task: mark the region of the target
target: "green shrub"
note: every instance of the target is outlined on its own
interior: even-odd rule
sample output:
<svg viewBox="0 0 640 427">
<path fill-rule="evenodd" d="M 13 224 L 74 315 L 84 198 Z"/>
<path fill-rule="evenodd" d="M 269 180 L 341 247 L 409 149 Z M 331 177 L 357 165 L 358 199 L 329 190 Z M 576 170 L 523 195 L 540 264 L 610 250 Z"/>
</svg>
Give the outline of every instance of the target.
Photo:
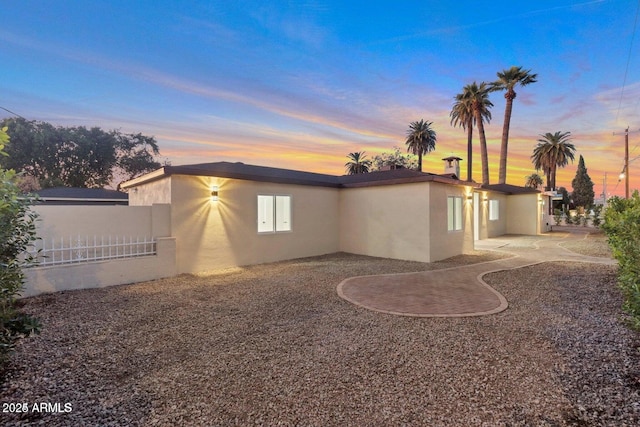
<svg viewBox="0 0 640 427">
<path fill-rule="evenodd" d="M 565 213 L 565 224 L 568 225 L 573 225 L 574 221 L 574 219 L 572 216 L 570 211 L 568 209 Z"/>
<path fill-rule="evenodd" d="M 603 229 L 607 235 L 609 244 L 611 246 L 613 255 L 619 262 L 618 282 L 625 299 L 623 308 L 630 314 L 632 326 L 640 330 L 640 195 L 637 189 L 629 200 L 616 197 L 609 200 L 609 206 L 605 212 Z"/>
<path fill-rule="evenodd" d="M 588 225 L 588 222 L 590 218 L 588 214 L 585 212 L 579 216 L 579 220 L 582 226 L 585 227 Z"/>
<path fill-rule="evenodd" d="M 595 205 L 593 208 L 593 212 L 592 225 L 597 228 L 599 228 L 601 224 L 602 220 L 601 219 L 601 214 L 603 206 L 601 205 Z"/>
<path fill-rule="evenodd" d="M 555 209 L 554 212 L 554 221 L 556 225 L 561 225 L 563 215 L 562 210 L 558 209 Z"/>
<path fill-rule="evenodd" d="M 17 299 L 23 287 L 25 278 L 22 268 L 33 262 L 33 258 L 24 254 L 28 246 L 36 239 L 35 230 L 36 214 L 29 209 L 31 202 L 29 198 L 22 197 L 16 180 L 17 176 L 13 170 L 7 170 L 0 168 L 0 365 L 4 364 L 20 338 L 39 332 L 40 325 L 37 319 L 20 312 L 17 306 Z M 3 128 L 0 132 L 0 155 L 6 155 L 3 150 L 8 138 Z"/>
</svg>

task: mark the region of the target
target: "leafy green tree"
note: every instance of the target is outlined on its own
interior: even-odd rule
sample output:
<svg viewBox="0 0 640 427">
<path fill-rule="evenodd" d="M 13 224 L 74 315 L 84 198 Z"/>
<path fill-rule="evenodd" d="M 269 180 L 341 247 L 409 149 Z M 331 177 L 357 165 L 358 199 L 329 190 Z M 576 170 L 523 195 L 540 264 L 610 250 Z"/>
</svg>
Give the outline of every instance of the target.
<svg viewBox="0 0 640 427">
<path fill-rule="evenodd" d="M 594 184 L 588 175 L 583 156 L 580 154 L 578 166 L 575 177 L 572 181 L 573 192 L 572 193 L 572 198 L 575 205 L 587 208 L 593 207 L 595 194 L 594 191 Z"/>
<path fill-rule="evenodd" d="M 407 133 L 407 137 L 406 141 L 407 151 L 418 156 L 418 171 L 422 171 L 422 156 L 434 150 L 435 150 L 436 140 L 436 132 L 432 128 L 432 122 L 425 121 L 421 119 L 421 120 L 410 123 Z"/>
<path fill-rule="evenodd" d="M 566 166 L 570 160 L 574 161 L 575 146 L 569 142 L 571 139 L 571 133 L 558 131 L 553 134 L 548 132 L 543 135 L 539 135 L 543 138 L 538 139 L 538 143 L 533 152 L 531 158 L 536 170 L 543 170 L 547 177 L 547 190 L 555 190 L 556 186 L 556 174 L 557 168 Z"/>
<path fill-rule="evenodd" d="M 40 331 L 40 325 L 38 320 L 20 311 L 17 306 L 17 299 L 23 287 L 25 278 L 22 269 L 33 261 L 32 257 L 23 255 L 27 248 L 36 239 L 35 228 L 36 214 L 28 208 L 32 201 L 21 196 L 21 192 L 16 182 L 16 171 L 0 168 L 0 364 L 4 364 L 19 339 Z M 6 156 L 4 148 L 9 140 L 5 127 L 0 132 L 0 156 Z"/>
<path fill-rule="evenodd" d="M 498 80 L 491 84 L 491 91 L 504 90 L 506 102 L 502 136 L 501 144 L 499 174 L 499 183 L 503 185 L 506 181 L 507 160 L 508 150 L 508 142 L 511 118 L 513 106 L 513 101 L 516 97 L 515 86 L 525 86 L 537 82 L 537 74 L 531 73 L 531 70 L 525 70 L 521 67 L 512 66 L 512 67 L 497 73 Z"/>
<path fill-rule="evenodd" d="M 349 153 L 348 158 L 349 162 L 345 163 L 347 174 L 351 175 L 355 174 L 368 173 L 371 166 L 371 161 L 367 159 L 364 151 L 358 152 Z"/>
<path fill-rule="evenodd" d="M 107 132 L 97 127 L 57 127 L 45 122 L 31 121 L 20 118 L 12 118 L 3 120 L 3 125 L 7 127 L 12 142 L 5 147 L 9 156 L 0 161 L 1 166 L 19 171 L 38 180 L 39 185 L 44 188 L 58 186 L 100 188 L 109 184 L 115 177 L 122 180 L 130 179 L 141 174 L 152 171 L 161 166 L 153 157 L 160 153 L 155 139 L 139 134 L 124 134 L 116 130 Z"/>
<path fill-rule="evenodd" d="M 116 164 L 113 171 L 114 175 L 122 178 L 122 180 L 129 180 L 146 173 L 151 172 L 161 167 L 161 164 L 156 160 L 156 156 L 159 156 L 159 148 L 154 137 L 146 136 L 140 133 L 134 134 L 123 134 L 117 131 L 111 131 L 116 141 Z"/>
<path fill-rule="evenodd" d="M 530 188 L 537 189 L 543 184 L 543 180 L 541 176 L 536 173 L 534 173 L 526 177 L 525 186 Z"/>
<path fill-rule="evenodd" d="M 454 97 L 455 101 L 450 113 L 451 121 L 451 125 L 456 126 L 460 126 L 467 131 L 467 181 L 472 181 L 472 163 L 473 151 L 472 147 L 473 133 L 473 127 L 476 121 L 473 103 L 474 102 L 473 93 L 469 84 L 463 88 L 463 92 Z M 480 99 L 481 104 L 480 115 L 482 119 L 489 123 L 491 119 L 491 114 L 490 109 L 493 105 L 488 98 L 488 94 Z"/>
<path fill-rule="evenodd" d="M 410 154 L 403 154 L 399 147 L 394 147 L 393 152 L 384 152 L 372 158 L 372 165 L 369 171 L 378 171 L 387 168 L 396 169 L 400 168 L 413 169 L 417 169 L 417 160 L 415 156 Z"/>
</svg>

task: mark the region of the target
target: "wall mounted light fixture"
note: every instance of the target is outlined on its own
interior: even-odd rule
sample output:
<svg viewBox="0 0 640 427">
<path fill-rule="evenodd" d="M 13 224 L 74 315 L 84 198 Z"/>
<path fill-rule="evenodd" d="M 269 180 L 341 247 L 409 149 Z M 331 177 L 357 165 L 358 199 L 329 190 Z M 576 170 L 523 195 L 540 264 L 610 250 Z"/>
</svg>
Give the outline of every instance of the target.
<svg viewBox="0 0 640 427">
<path fill-rule="evenodd" d="M 218 186 L 212 186 L 211 189 L 211 200 L 213 201 L 217 201 L 219 200 L 219 196 L 218 193 L 219 189 Z"/>
</svg>

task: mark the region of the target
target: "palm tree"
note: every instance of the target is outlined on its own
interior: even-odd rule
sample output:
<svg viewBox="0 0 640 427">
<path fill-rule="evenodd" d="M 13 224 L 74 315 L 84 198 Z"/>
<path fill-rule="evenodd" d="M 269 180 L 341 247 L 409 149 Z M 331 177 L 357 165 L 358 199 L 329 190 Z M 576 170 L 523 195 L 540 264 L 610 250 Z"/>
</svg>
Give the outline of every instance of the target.
<svg viewBox="0 0 640 427">
<path fill-rule="evenodd" d="M 407 151 L 415 155 L 418 155 L 418 170 L 422 172 L 422 156 L 434 150 L 436 142 L 436 132 L 431 128 L 432 122 L 421 120 L 410 123 L 407 133 L 406 146 L 407 144 Z"/>
<path fill-rule="evenodd" d="M 494 105 L 488 100 L 488 91 L 478 95 L 479 88 L 475 82 L 471 85 L 466 85 L 463 89 L 462 93 L 458 94 L 454 97 L 455 101 L 450 114 L 452 126 L 460 126 L 467 131 L 467 155 L 468 159 L 467 170 L 467 181 L 472 181 L 472 150 L 473 126 L 477 121 L 474 109 L 474 99 L 478 97 L 478 107 L 480 115 L 483 121 L 490 122 L 491 118 L 491 114 L 489 108 Z M 483 163 L 483 182 L 484 180 L 484 165 L 486 165 L 486 141 L 485 139 Z M 481 135 L 484 136 L 484 127 Z M 488 182 L 488 171 L 487 173 L 487 184 Z"/>
<path fill-rule="evenodd" d="M 358 152 L 349 153 L 348 157 L 350 161 L 344 164 L 349 175 L 364 173 L 368 173 L 370 169 L 371 165 L 371 161 L 367 159 L 364 151 Z"/>
<path fill-rule="evenodd" d="M 491 91 L 503 90 L 507 91 L 504 95 L 506 102 L 501 144 L 499 174 L 499 183 L 503 185 L 506 181 L 506 175 L 508 148 L 508 141 L 510 125 L 510 121 L 512 113 L 513 101 L 516 97 L 515 87 L 528 85 L 537 81 L 537 74 L 532 74 L 530 70 L 524 70 L 520 67 L 512 66 L 511 68 L 497 73 L 498 80 L 491 84 Z"/>
<path fill-rule="evenodd" d="M 543 183 L 543 179 L 539 174 L 535 173 L 532 174 L 526 177 L 526 180 L 525 187 L 536 189 L 542 185 Z"/>
<path fill-rule="evenodd" d="M 569 160 L 574 161 L 575 146 L 569 142 L 571 139 L 571 133 L 558 131 L 553 134 L 548 132 L 543 135 L 539 135 L 543 138 L 538 139 L 538 145 L 534 148 L 533 155 L 531 156 L 534 167 L 538 170 L 542 169 L 546 173 L 547 179 L 547 190 L 555 190 L 556 186 L 556 173 L 557 167 L 563 167 L 567 165 Z"/>
<path fill-rule="evenodd" d="M 470 99 L 466 97 L 464 92 L 454 96 L 455 101 L 450 114 L 451 119 L 450 124 L 453 126 L 460 126 L 467 131 L 467 181 L 472 181 L 472 156 L 473 152 L 472 148 L 473 130 L 473 125 L 474 121 L 473 110 Z"/>
</svg>

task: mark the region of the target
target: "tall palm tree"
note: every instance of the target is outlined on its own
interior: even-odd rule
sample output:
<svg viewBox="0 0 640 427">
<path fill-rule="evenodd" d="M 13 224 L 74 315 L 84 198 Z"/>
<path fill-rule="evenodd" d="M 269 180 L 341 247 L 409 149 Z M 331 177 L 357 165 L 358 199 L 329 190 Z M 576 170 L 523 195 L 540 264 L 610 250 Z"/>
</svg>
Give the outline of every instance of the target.
<svg viewBox="0 0 640 427">
<path fill-rule="evenodd" d="M 347 157 L 350 161 L 344 164 L 349 175 L 364 173 L 369 173 L 371 165 L 371 161 L 367 159 L 364 151 L 358 152 L 349 153 Z"/>
<path fill-rule="evenodd" d="M 451 119 L 450 124 L 453 126 L 460 126 L 467 131 L 467 181 L 472 181 L 472 156 L 473 152 L 472 148 L 474 116 L 470 98 L 465 96 L 466 92 L 462 92 L 454 97 L 455 101 L 450 114 Z"/>
<path fill-rule="evenodd" d="M 511 114 L 512 116 L 513 101 L 516 97 L 515 87 L 528 85 L 537 81 L 537 74 L 532 74 L 530 70 L 525 70 L 521 67 L 512 66 L 511 68 L 497 73 L 498 80 L 491 84 L 491 91 L 503 90 L 507 92 L 504 95 L 506 102 L 501 144 L 499 174 L 499 183 L 503 185 L 506 181 L 506 175 L 508 148 L 508 142 Z"/>
<path fill-rule="evenodd" d="M 432 122 L 421 120 L 410 123 L 407 133 L 406 146 L 407 144 L 407 151 L 415 155 L 418 155 L 418 170 L 422 172 L 422 156 L 434 150 L 436 143 L 436 132 L 431 128 Z"/>
<path fill-rule="evenodd" d="M 557 168 L 566 166 L 569 162 L 574 160 L 575 146 L 569 142 L 571 139 L 571 133 L 558 131 L 553 134 L 549 132 L 541 136 L 542 138 L 538 140 L 538 145 L 534 148 L 533 155 L 531 156 L 534 167 L 538 170 L 542 169 L 546 173 L 547 179 L 547 190 L 555 190 L 556 186 L 556 172 Z"/>
<path fill-rule="evenodd" d="M 526 177 L 525 187 L 536 189 L 542 185 L 543 184 L 543 180 L 541 176 L 538 173 L 534 173 Z"/>
<path fill-rule="evenodd" d="M 472 181 L 472 149 L 473 127 L 476 122 L 476 117 L 474 109 L 474 100 L 478 97 L 478 110 L 483 121 L 490 122 L 491 116 L 490 109 L 493 105 L 488 98 L 488 91 L 478 95 L 479 88 L 475 81 L 473 85 L 466 85 L 463 89 L 462 93 L 458 94 L 454 97 L 455 101 L 450 114 L 452 126 L 460 126 L 467 131 L 467 155 L 468 159 L 467 168 L 467 181 Z M 483 158 L 483 169 L 486 162 L 486 140 L 485 142 L 485 154 Z"/>
</svg>

